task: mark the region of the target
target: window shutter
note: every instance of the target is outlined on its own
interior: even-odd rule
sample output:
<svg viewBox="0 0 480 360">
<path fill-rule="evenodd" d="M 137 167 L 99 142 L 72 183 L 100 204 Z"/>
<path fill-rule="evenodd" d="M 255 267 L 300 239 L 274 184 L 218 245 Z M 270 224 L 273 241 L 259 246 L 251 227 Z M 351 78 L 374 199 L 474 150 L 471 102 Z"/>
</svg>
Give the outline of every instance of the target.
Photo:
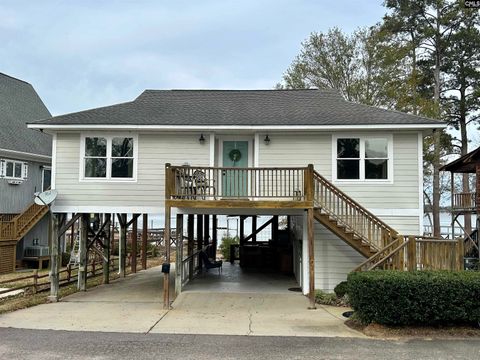
<svg viewBox="0 0 480 360">
<path fill-rule="evenodd" d="M 23 169 L 22 179 L 26 180 L 28 177 L 28 163 L 24 162 L 23 164 L 22 171 Z"/>
<path fill-rule="evenodd" d="M 4 159 L 0 159 L 0 177 L 5 177 L 6 175 L 6 163 Z"/>
</svg>

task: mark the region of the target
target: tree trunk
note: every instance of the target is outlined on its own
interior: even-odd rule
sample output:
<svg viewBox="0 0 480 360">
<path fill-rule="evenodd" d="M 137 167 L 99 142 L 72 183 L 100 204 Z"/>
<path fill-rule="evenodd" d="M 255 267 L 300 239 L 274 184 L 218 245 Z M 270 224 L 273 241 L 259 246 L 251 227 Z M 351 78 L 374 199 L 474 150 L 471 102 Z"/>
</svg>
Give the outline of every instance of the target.
<svg viewBox="0 0 480 360">
<path fill-rule="evenodd" d="M 440 162 L 441 130 L 437 129 L 434 133 L 433 175 L 432 214 L 434 225 L 434 237 L 440 237 L 440 178 L 439 174 Z M 434 88 L 434 94 L 435 114 L 437 118 L 440 118 L 440 92 L 441 88 L 440 81 L 441 44 L 440 13 L 440 7 L 437 5 L 435 41 L 435 49 Z"/>
<path fill-rule="evenodd" d="M 459 125 L 460 129 L 461 151 L 461 156 L 462 156 L 468 153 L 468 142 L 466 122 L 467 111 L 466 106 L 466 95 L 465 84 L 462 84 L 460 90 L 460 114 Z M 464 226 L 466 235 L 472 233 L 472 228 L 471 217 L 468 213 L 464 215 Z M 469 174 L 463 174 L 462 179 L 462 193 L 470 193 L 469 178 Z"/>
</svg>

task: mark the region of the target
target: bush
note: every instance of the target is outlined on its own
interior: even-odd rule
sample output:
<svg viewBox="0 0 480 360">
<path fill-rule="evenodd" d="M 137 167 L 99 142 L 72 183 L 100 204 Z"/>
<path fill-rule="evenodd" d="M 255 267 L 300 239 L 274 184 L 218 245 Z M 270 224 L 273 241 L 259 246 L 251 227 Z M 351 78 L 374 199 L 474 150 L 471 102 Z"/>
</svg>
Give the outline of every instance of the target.
<svg viewBox="0 0 480 360">
<path fill-rule="evenodd" d="M 341 282 L 335 286 L 334 291 L 337 296 L 337 297 L 342 298 L 347 292 L 348 287 L 348 283 L 347 281 L 343 281 Z"/>
<path fill-rule="evenodd" d="M 337 305 L 338 300 L 336 295 L 333 293 L 327 293 L 320 290 L 316 290 L 315 293 L 315 302 L 320 304 L 327 305 Z"/>
<path fill-rule="evenodd" d="M 237 237 L 225 237 L 227 236 L 223 237 L 220 245 L 219 246 L 221 252 L 224 260 L 226 261 L 230 261 L 230 245 L 235 244 L 239 244 L 239 238 Z"/>
<path fill-rule="evenodd" d="M 423 271 L 419 272 L 381 271 L 351 273 L 348 277 L 348 294 L 351 305 L 360 321 L 367 324 L 373 322 L 389 325 L 428 325 L 476 323 L 480 322 L 480 272 Z"/>
</svg>

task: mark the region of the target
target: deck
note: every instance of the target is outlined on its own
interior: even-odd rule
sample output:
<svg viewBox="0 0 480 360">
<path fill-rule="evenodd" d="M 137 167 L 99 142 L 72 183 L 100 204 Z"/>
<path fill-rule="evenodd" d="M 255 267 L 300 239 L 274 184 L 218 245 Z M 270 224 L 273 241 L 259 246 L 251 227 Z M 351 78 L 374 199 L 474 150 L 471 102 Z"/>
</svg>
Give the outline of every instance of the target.
<svg viewBox="0 0 480 360">
<path fill-rule="evenodd" d="M 173 166 L 166 164 L 166 206 L 181 208 L 212 209 L 298 209 L 308 209 L 314 207 L 313 194 L 313 164 L 306 167 L 274 168 L 236 168 Z"/>
</svg>

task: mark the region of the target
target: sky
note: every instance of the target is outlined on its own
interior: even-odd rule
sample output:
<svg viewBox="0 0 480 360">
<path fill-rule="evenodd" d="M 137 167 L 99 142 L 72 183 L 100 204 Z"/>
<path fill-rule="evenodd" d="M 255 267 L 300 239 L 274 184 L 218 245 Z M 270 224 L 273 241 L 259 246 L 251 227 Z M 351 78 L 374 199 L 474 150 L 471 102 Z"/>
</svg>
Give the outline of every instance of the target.
<svg viewBox="0 0 480 360">
<path fill-rule="evenodd" d="M 381 20 L 385 11 L 380 0 L 274 0 L 213 1 L 111 0 L 41 0 L 0 0 L 0 72 L 23 79 L 33 85 L 53 115 L 58 115 L 132 100 L 146 89 L 270 89 L 280 81 L 284 72 L 300 50 L 301 44 L 313 31 L 321 32 L 336 26 L 349 33 L 359 27 L 370 26 Z"/>
</svg>

